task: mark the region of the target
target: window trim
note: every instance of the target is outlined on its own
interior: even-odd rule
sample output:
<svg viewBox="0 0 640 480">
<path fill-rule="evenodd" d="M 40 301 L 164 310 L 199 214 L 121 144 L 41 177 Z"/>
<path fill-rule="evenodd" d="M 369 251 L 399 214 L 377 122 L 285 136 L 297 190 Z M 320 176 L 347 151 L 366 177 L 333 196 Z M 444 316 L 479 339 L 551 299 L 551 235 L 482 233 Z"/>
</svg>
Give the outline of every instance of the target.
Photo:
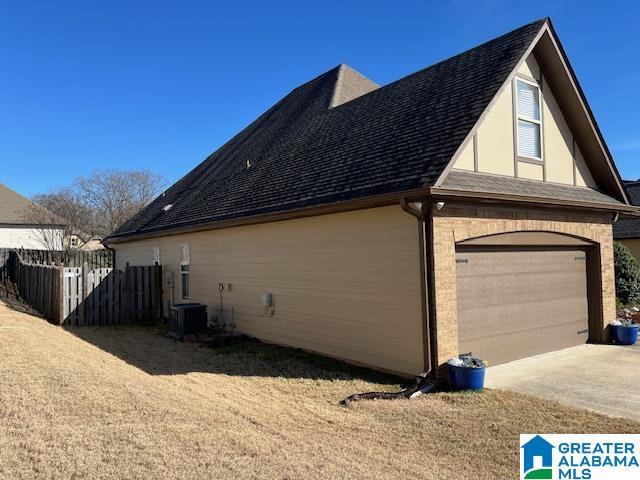
<svg viewBox="0 0 640 480">
<path fill-rule="evenodd" d="M 190 300 L 190 292 L 191 286 L 190 275 L 190 256 L 191 258 L 190 245 L 188 244 L 181 244 L 179 248 L 180 262 L 180 296 L 181 300 Z M 185 295 L 184 289 L 183 277 L 187 275 L 188 281 L 187 295 Z M 186 248 L 188 256 L 186 262 L 183 258 L 182 251 L 183 253 L 183 248 Z M 186 271 L 181 270 L 184 265 L 189 267 Z"/>
<path fill-rule="evenodd" d="M 521 76 L 515 76 L 513 88 L 514 96 L 514 121 L 515 133 L 514 137 L 516 160 L 544 166 L 544 142 L 543 119 L 543 112 L 542 89 L 538 82 L 533 80 L 528 79 Z M 519 150 L 519 120 L 530 123 L 539 125 L 540 157 L 521 154 Z M 540 120 L 520 114 L 518 110 L 518 81 L 532 86 L 536 88 L 538 93 L 538 102 L 540 113 Z"/>
</svg>

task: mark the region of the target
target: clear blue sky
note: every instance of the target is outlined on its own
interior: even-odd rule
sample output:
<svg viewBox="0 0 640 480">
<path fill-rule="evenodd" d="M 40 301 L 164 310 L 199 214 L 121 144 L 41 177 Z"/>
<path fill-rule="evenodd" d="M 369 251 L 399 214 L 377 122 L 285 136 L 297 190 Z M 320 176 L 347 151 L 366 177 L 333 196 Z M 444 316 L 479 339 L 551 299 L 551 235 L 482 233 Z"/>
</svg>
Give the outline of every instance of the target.
<svg viewBox="0 0 640 480">
<path fill-rule="evenodd" d="M 75 176 L 85 175 L 97 168 L 147 168 L 176 180 L 293 88 L 340 63 L 347 63 L 382 85 L 536 19 L 551 16 L 624 178 L 640 178 L 640 35 L 640 5 L 636 2 L 535 1 L 530 2 L 462 0 L 452 1 L 288 1 L 284 2 L 144 1 L 0 1 L 0 181 L 29 196 L 71 183 Z"/>
</svg>

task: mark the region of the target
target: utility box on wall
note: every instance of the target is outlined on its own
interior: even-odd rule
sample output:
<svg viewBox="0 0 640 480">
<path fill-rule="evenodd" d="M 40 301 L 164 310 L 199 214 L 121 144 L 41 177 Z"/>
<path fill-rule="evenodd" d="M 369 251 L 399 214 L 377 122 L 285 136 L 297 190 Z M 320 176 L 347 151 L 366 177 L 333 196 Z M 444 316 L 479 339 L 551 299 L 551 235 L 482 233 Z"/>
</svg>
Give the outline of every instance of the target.
<svg viewBox="0 0 640 480">
<path fill-rule="evenodd" d="M 267 292 L 261 294 L 261 305 L 264 307 L 268 307 L 272 306 L 273 301 L 272 300 L 272 294 Z"/>
</svg>

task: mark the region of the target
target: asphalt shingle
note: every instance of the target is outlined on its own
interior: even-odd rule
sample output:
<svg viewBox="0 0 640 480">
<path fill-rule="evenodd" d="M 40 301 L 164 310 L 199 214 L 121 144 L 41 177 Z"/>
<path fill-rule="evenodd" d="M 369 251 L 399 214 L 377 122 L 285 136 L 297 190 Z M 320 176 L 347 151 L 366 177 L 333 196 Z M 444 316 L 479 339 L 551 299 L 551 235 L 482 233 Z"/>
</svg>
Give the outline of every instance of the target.
<svg viewBox="0 0 640 480">
<path fill-rule="evenodd" d="M 494 175 L 489 175 L 458 170 L 452 170 L 446 178 L 442 185 L 443 188 L 452 189 L 470 192 L 510 194 L 521 196 L 538 197 L 576 202 L 616 206 L 623 206 L 624 204 L 606 194 L 594 189 L 583 187 L 577 187 L 566 185 Z"/>
<path fill-rule="evenodd" d="M 366 93 L 336 107 L 330 108 L 341 67 L 336 67 L 294 90 L 171 187 L 160 197 L 114 232 L 110 237 L 127 237 L 167 229 L 341 202 L 371 195 L 401 192 L 433 184 L 544 24 L 542 20 L 527 25 L 472 49 L 380 88 L 372 84 Z M 169 202 L 174 206 L 168 211 L 162 210 Z"/>
<path fill-rule="evenodd" d="M 636 217 L 621 216 L 613 225 L 614 239 L 623 239 L 640 238 L 640 218 Z M 624 185 L 629 195 L 632 204 L 636 206 L 640 206 L 640 180 L 636 181 L 624 181 Z"/>
<path fill-rule="evenodd" d="M 42 222 L 43 220 L 50 221 L 54 224 L 62 225 L 63 221 L 53 216 L 50 212 L 46 211 L 30 200 L 1 183 L 0 184 L 0 224 L 9 225 L 31 225 Z"/>
</svg>

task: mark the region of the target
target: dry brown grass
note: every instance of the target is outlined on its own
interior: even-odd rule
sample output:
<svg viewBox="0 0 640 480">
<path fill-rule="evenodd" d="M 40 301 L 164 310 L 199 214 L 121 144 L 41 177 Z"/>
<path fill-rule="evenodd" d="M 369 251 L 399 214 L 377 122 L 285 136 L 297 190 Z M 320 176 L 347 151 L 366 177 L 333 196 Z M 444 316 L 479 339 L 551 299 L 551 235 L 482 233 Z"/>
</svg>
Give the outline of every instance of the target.
<svg viewBox="0 0 640 480">
<path fill-rule="evenodd" d="M 522 432 L 640 432 L 639 424 L 512 393 L 488 391 L 481 394 L 439 393 L 413 400 L 361 402 L 345 408 L 337 404 L 340 399 L 356 391 L 396 388 L 398 380 L 347 367 L 299 352 L 251 343 L 217 351 L 167 340 L 151 328 L 103 328 L 66 330 L 0 305 L 0 478 L 146 478 L 189 479 L 212 478 L 355 478 L 500 479 L 515 478 L 518 466 L 518 435 Z"/>
</svg>

